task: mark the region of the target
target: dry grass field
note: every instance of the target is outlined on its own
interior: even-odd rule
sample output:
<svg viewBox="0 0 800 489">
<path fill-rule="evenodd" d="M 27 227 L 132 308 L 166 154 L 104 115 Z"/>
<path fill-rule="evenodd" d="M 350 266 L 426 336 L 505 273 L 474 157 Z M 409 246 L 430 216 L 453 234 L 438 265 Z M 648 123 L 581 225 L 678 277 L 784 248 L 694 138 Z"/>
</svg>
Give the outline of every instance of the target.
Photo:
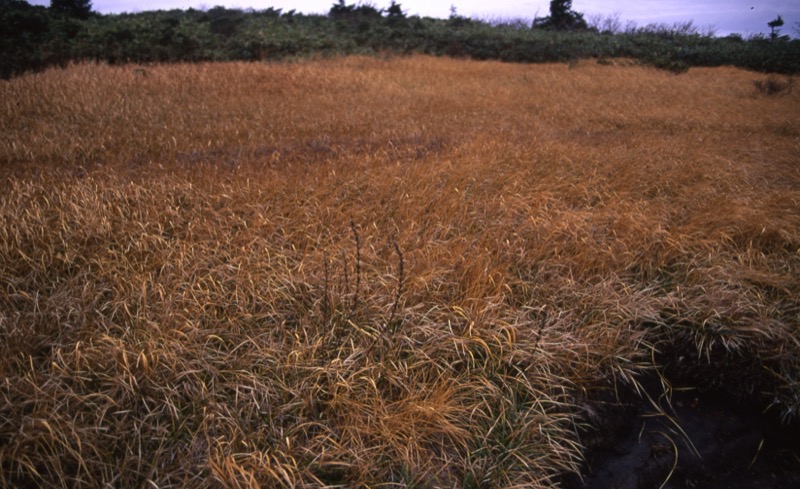
<svg viewBox="0 0 800 489">
<path fill-rule="evenodd" d="M 81 64 L 0 83 L 0 487 L 553 487 L 565 472 L 580 470 L 587 430 L 598 421 L 598 406 L 624 391 L 635 392 L 659 406 L 669 402 L 673 372 L 742 399 L 769 398 L 772 410 L 789 420 L 800 411 L 800 94 L 762 96 L 753 85 L 765 76 L 730 68 L 694 69 L 681 76 L 629 64 L 519 65 L 423 57 L 389 58 L 354 57 L 279 64 L 214 64 L 137 67 Z"/>
</svg>

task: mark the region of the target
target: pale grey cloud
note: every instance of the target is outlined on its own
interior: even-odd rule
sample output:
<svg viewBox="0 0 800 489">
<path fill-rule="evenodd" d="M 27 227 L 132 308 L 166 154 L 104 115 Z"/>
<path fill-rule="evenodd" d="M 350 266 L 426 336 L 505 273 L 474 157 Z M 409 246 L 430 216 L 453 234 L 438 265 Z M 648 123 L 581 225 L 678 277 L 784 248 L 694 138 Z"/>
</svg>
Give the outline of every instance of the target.
<svg viewBox="0 0 800 489">
<path fill-rule="evenodd" d="M 572 1 L 575 10 L 607 15 L 619 13 L 623 19 L 631 19 L 642 25 L 653 23 L 672 23 L 692 20 L 698 26 L 715 25 L 719 34 L 738 32 L 746 34 L 759 33 L 767 33 L 769 29 L 766 24 L 780 14 L 786 22 L 787 33 L 791 33 L 791 26 L 800 20 L 800 2 L 792 0 L 702 0 L 698 1 L 676 0 L 643 0 L 615 3 L 599 0 Z"/>
</svg>

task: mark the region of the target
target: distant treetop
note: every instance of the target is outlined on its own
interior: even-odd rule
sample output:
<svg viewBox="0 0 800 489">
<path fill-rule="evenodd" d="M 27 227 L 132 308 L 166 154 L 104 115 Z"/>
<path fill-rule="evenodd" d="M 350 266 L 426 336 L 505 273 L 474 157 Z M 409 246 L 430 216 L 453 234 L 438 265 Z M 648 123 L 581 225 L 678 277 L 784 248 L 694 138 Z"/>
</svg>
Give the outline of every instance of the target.
<svg viewBox="0 0 800 489">
<path fill-rule="evenodd" d="M 54 12 L 64 14 L 81 19 L 86 19 L 92 14 L 92 4 L 90 0 L 51 0 L 50 6 L 50 10 Z"/>
<path fill-rule="evenodd" d="M 571 7 L 572 0 L 551 0 L 550 5 L 550 16 L 535 19 L 533 27 L 560 31 L 567 30 L 584 30 L 589 27 L 583 16 L 583 14 L 573 11 Z"/>
</svg>

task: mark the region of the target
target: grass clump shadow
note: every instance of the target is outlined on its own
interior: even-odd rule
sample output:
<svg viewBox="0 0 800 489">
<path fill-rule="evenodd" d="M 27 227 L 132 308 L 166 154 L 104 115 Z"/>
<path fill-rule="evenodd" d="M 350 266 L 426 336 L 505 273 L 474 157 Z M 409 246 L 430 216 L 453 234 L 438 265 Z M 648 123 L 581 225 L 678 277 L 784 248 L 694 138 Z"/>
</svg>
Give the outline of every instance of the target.
<svg viewBox="0 0 800 489">
<path fill-rule="evenodd" d="M 794 79 L 790 77 L 780 77 L 775 75 L 771 75 L 762 80 L 754 80 L 753 83 L 757 94 L 768 96 L 784 96 L 790 94 L 796 83 Z"/>
</svg>

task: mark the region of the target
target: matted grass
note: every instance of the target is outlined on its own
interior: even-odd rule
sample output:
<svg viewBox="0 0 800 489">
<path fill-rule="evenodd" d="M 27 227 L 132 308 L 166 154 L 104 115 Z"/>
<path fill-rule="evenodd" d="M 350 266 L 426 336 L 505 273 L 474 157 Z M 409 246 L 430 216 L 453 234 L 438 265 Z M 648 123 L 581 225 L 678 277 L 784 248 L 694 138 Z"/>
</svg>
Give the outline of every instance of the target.
<svg viewBox="0 0 800 489">
<path fill-rule="evenodd" d="M 800 103 L 797 92 L 766 98 L 753 88 L 757 75 L 734 69 L 693 69 L 681 76 L 636 66 L 520 65 L 420 57 L 385 59 L 356 57 L 285 64 L 214 64 L 137 67 L 82 64 L 0 83 L 0 485 L 214 487 L 361 485 L 375 487 L 550 487 L 562 472 L 577 470 L 583 453 L 578 427 L 592 422 L 594 392 L 634 387 L 645 372 L 659 370 L 661 354 L 675 349 L 731 392 L 764 392 L 786 417 L 800 411 Z M 738 372 L 741 357 L 758 368 Z"/>
</svg>

